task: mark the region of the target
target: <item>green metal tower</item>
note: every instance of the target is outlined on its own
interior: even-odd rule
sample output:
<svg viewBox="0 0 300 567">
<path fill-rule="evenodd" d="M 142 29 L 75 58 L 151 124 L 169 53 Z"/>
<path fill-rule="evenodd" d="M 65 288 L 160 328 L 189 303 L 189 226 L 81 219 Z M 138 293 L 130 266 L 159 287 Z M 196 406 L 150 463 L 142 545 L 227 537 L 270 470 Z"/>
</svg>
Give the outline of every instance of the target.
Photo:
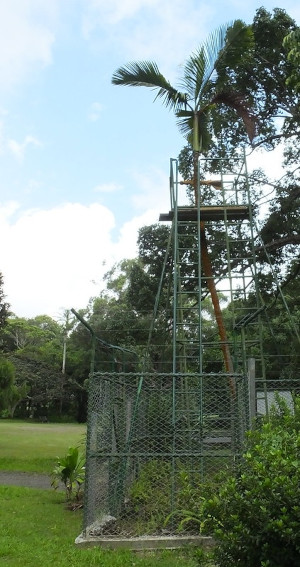
<svg viewBox="0 0 300 567">
<path fill-rule="evenodd" d="M 234 163 L 234 172 L 225 159 L 218 160 L 219 170 L 212 178 L 205 179 L 201 169 L 204 159 L 199 162 L 199 183 L 197 204 L 186 204 L 186 181 L 179 181 L 177 160 L 171 160 L 170 183 L 170 195 L 171 207 L 169 213 L 160 215 L 160 220 L 172 222 L 173 276 L 174 280 L 172 301 L 173 311 L 173 372 L 227 372 L 229 376 L 235 372 L 247 374 L 248 366 L 247 359 L 254 357 L 257 361 L 257 369 L 260 378 L 265 379 L 260 326 L 260 316 L 264 309 L 258 290 L 254 230 L 245 156 Z M 225 317 L 222 312 L 221 305 L 227 306 Z M 206 159 L 205 172 L 209 168 Z"/>
</svg>

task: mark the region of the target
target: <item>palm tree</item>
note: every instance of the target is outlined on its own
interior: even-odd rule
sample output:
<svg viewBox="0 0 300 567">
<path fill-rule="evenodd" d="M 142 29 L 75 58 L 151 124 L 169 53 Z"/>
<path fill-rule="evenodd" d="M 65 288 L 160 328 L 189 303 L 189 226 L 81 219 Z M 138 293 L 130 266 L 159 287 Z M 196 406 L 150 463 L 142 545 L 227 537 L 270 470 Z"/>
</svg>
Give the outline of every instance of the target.
<svg viewBox="0 0 300 567">
<path fill-rule="evenodd" d="M 242 95 L 233 91 L 212 88 L 216 83 L 217 76 L 216 65 L 221 63 L 225 54 L 242 52 L 244 43 L 249 41 L 249 28 L 242 25 L 238 26 L 235 35 L 231 37 L 230 41 L 226 41 L 229 24 L 220 27 L 212 33 L 196 52 L 191 55 L 184 66 L 180 90 L 173 87 L 160 71 L 156 63 L 150 61 L 132 62 L 120 68 L 113 74 L 112 83 L 116 85 L 133 86 L 143 86 L 158 90 L 155 100 L 161 99 L 165 106 L 174 110 L 178 125 L 180 130 L 187 139 L 193 150 L 193 183 L 196 206 L 198 199 L 198 168 L 199 156 L 209 148 L 212 138 L 210 128 L 211 111 L 217 106 L 222 104 L 234 110 L 243 121 L 250 141 L 254 138 L 256 126 L 255 121 Z M 201 252 L 203 269 L 211 296 L 220 337 L 226 371 L 232 373 L 232 365 L 226 332 L 215 284 L 210 258 L 208 251 L 204 223 L 201 223 Z"/>
</svg>

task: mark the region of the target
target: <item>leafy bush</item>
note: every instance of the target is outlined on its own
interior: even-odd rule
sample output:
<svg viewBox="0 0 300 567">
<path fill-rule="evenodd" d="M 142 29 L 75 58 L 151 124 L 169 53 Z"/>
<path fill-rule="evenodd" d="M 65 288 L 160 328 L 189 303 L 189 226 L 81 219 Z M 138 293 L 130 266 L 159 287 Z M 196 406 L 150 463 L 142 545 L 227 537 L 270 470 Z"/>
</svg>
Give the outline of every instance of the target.
<svg viewBox="0 0 300 567">
<path fill-rule="evenodd" d="M 220 567 L 299 567 L 300 563 L 300 461 L 299 457 L 300 445 L 300 398 L 295 398 L 293 410 L 289 409 L 285 401 L 277 396 L 277 405 L 272 410 L 269 419 L 263 419 L 262 423 L 248 435 L 244 457 L 237 475 L 228 479 L 220 488 L 217 494 L 206 501 L 201 513 L 205 531 L 213 531 L 218 545 L 216 549 L 216 559 Z"/>
<path fill-rule="evenodd" d="M 57 463 L 52 473 L 52 477 L 53 479 L 51 484 L 55 489 L 59 487 L 59 482 L 62 482 L 65 486 L 67 500 L 79 500 L 80 493 L 85 479 L 85 458 L 79 453 L 79 449 L 76 447 L 69 447 L 68 452 L 63 458 L 57 457 Z"/>
</svg>

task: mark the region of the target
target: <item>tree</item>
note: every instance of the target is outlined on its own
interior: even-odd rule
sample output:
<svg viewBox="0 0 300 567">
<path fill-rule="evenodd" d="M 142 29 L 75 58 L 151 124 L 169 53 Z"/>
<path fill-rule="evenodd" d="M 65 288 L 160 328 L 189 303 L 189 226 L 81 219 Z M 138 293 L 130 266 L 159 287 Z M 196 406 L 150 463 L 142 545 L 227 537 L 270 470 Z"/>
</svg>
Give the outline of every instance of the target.
<svg viewBox="0 0 300 567">
<path fill-rule="evenodd" d="M 16 373 L 15 384 L 22 393 L 25 387 L 27 392 L 26 401 L 18 407 L 18 414 L 22 416 L 38 416 L 45 415 L 61 416 L 62 412 L 73 412 L 72 388 L 69 382 L 69 376 L 62 374 L 63 344 L 65 325 L 63 327 L 50 317 L 46 315 L 40 315 L 29 319 L 12 316 L 8 318 L 6 326 L 1 333 L 2 347 L 8 358 L 14 365 Z"/>
<path fill-rule="evenodd" d="M 285 37 L 292 33 L 292 37 L 297 36 L 299 29 L 294 21 L 283 9 L 275 8 L 272 14 L 262 7 L 257 10 L 252 24 L 247 26 L 251 41 L 244 45 L 243 56 L 235 60 L 230 49 L 224 53 L 216 65 L 218 72 L 217 87 L 233 89 L 237 92 L 242 92 L 252 104 L 253 111 L 259 119 L 259 128 L 253 144 L 272 149 L 283 139 L 292 136 L 299 130 L 299 99 L 292 85 L 287 85 L 287 79 L 295 69 L 283 44 Z M 223 132 L 222 143 L 228 155 L 235 150 L 238 144 L 247 142 L 243 131 L 238 123 L 234 121 L 231 109 L 224 106 L 221 113 L 214 119 L 214 127 L 216 132 Z M 228 39 L 237 32 L 244 23 L 237 19 L 227 31 Z M 221 152 L 220 144 L 216 138 L 217 152 Z"/>
<path fill-rule="evenodd" d="M 241 57 L 248 45 L 252 45 L 252 34 L 250 28 L 238 21 L 234 30 L 228 35 L 229 25 L 224 25 L 213 32 L 194 54 L 192 54 L 185 64 L 181 84 L 184 90 L 178 90 L 170 84 L 160 71 L 156 63 L 150 61 L 134 62 L 120 68 L 113 74 L 112 83 L 116 85 L 135 86 L 143 86 L 158 90 L 156 98 L 161 98 L 165 106 L 174 110 L 178 125 L 180 130 L 186 138 L 193 152 L 194 166 L 194 175 L 193 184 L 197 190 L 198 160 L 200 153 L 206 153 L 211 145 L 213 132 L 212 126 L 215 127 L 211 120 L 214 109 L 222 105 L 233 110 L 242 121 L 251 142 L 256 134 L 256 121 L 252 112 L 250 112 L 246 97 L 242 95 L 240 91 L 235 91 L 226 84 L 224 88 L 217 79 L 220 71 L 216 72 L 221 67 L 223 59 L 228 58 L 232 61 L 237 52 Z"/>
<path fill-rule="evenodd" d="M 68 309 L 63 312 L 62 318 L 63 330 L 62 334 L 63 336 L 63 350 L 62 354 L 61 377 L 61 391 L 59 409 L 60 416 L 62 413 L 64 394 L 64 389 L 66 382 L 66 371 L 67 349 L 67 344 L 70 333 L 74 327 L 75 323 L 75 318 Z"/>
<path fill-rule="evenodd" d="M 238 25 L 234 33 L 225 42 L 229 26 L 225 25 L 217 29 L 186 62 L 183 72 L 182 83 L 183 90 L 178 90 L 170 84 L 160 71 L 156 63 L 150 61 L 134 62 L 118 69 L 111 78 L 114 85 L 143 86 L 158 89 L 157 98 L 161 98 L 165 105 L 174 110 L 181 131 L 187 139 L 193 154 L 193 178 L 191 182 L 194 189 L 194 198 L 196 206 L 198 202 L 198 162 L 200 154 L 207 152 L 212 140 L 212 127 L 211 116 L 216 106 L 223 105 L 235 111 L 242 120 L 251 142 L 256 134 L 256 122 L 248 107 L 246 100 L 240 93 L 229 88 L 213 88 L 217 78 L 216 65 L 220 66 L 223 58 L 229 54 L 241 53 L 252 38 L 248 28 L 242 25 Z M 226 370 L 232 372 L 232 366 L 222 314 L 214 280 L 214 276 L 209 255 L 204 223 L 201 223 L 201 246 L 202 264 L 214 307 L 215 317 L 217 321 Z M 203 196 L 199 194 L 200 201 L 203 201 Z"/>
<path fill-rule="evenodd" d="M 17 406 L 24 400 L 25 400 L 29 391 L 28 385 L 24 382 L 21 386 L 17 386 L 14 382 L 11 387 L 7 397 L 7 407 L 6 407 L 9 418 L 13 419 Z"/>
<path fill-rule="evenodd" d="M 15 375 L 15 370 L 13 364 L 9 361 L 1 357 L 0 362 L 0 409 L 6 409 L 7 405 L 7 400 L 9 393 L 14 381 Z"/>
<path fill-rule="evenodd" d="M 300 60 L 300 30 L 299 28 L 293 31 L 292 31 L 286 36 L 283 41 L 283 45 L 288 51 L 287 58 L 289 62 L 293 67 L 291 70 L 290 75 L 286 79 L 286 84 L 288 87 L 290 86 L 295 89 L 296 92 L 300 93 L 300 78 L 299 74 Z"/>
<path fill-rule="evenodd" d="M 50 317 L 46 315 L 40 315 L 33 318 L 21 318 L 14 315 L 11 315 L 7 320 L 5 329 L 1 332 L 2 343 L 4 351 L 11 351 L 26 348 L 39 347 L 55 339 L 61 335 L 61 329 L 58 323 Z"/>
<path fill-rule="evenodd" d="M 12 362 L 7 359 L 2 357 L 0 360 L 0 412 L 6 411 L 10 418 L 13 418 L 15 409 L 20 401 L 26 397 L 28 389 L 26 384 L 23 384 L 23 386 L 19 387 L 15 384 L 15 368 Z"/>
<path fill-rule="evenodd" d="M 156 297 L 158 291 L 163 270 L 167 274 L 172 264 L 172 258 L 170 252 L 165 260 L 165 254 L 168 249 L 168 245 L 170 234 L 169 226 L 157 224 L 143 227 L 139 230 L 137 243 L 138 245 L 138 257 L 137 261 L 132 262 L 128 275 L 127 298 L 130 305 L 139 311 L 153 313 Z M 167 282 L 163 282 L 161 303 L 165 302 L 164 294 Z M 164 269 L 164 261 L 166 261 L 166 265 Z"/>
<path fill-rule="evenodd" d="M 5 301 L 5 297 L 3 287 L 4 283 L 3 282 L 3 276 L 0 272 L 0 329 L 2 329 L 5 325 L 7 318 L 9 314 L 9 304 Z"/>
<path fill-rule="evenodd" d="M 283 173 L 279 179 L 273 180 L 259 178 L 256 171 L 250 178 L 251 188 L 264 188 L 260 198 L 255 202 L 269 205 L 269 212 L 259 226 L 264 245 L 277 273 L 283 287 L 299 275 L 300 260 L 299 251 L 300 237 L 300 171 L 299 167 L 300 149 L 300 92 L 296 85 L 299 80 L 299 45 L 300 29 L 295 22 L 283 9 L 275 8 L 271 14 L 261 7 L 256 13 L 251 28 L 253 36 L 253 43 L 237 66 L 232 69 L 230 59 L 226 60 L 225 56 L 220 67 L 220 79 L 227 82 L 238 90 L 243 90 L 252 101 L 254 110 L 259 116 L 260 135 L 254 141 L 255 145 L 271 150 L 280 144 L 283 151 Z M 227 152 L 234 151 L 243 140 L 241 131 L 228 126 L 231 115 L 225 109 L 218 126 L 222 130 Z M 267 269 L 266 257 L 263 247 L 257 246 L 256 251 L 258 260 L 262 267 L 260 271 L 263 279 L 270 282 L 269 290 L 272 291 L 271 283 L 273 279 Z M 265 197 L 267 187 L 268 198 Z"/>
</svg>

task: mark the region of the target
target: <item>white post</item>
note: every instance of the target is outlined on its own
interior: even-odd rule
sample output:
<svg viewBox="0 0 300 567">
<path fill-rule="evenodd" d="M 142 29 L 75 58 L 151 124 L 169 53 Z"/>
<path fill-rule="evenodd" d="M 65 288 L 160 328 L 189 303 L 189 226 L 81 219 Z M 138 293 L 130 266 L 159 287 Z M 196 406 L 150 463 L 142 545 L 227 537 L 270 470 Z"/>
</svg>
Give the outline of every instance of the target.
<svg viewBox="0 0 300 567">
<path fill-rule="evenodd" d="M 255 358 L 249 358 L 248 361 L 248 374 L 249 396 L 249 412 L 250 424 L 252 424 L 253 420 L 256 416 L 256 401 L 255 378 Z"/>
</svg>

